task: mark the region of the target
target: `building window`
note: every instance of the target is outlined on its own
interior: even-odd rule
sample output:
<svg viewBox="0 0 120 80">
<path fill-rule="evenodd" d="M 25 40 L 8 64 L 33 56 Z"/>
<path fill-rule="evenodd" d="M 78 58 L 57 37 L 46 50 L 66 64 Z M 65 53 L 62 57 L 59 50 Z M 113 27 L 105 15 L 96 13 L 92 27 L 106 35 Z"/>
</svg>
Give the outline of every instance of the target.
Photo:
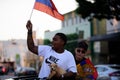
<svg viewBox="0 0 120 80">
<path fill-rule="evenodd" d="M 79 39 L 83 39 L 84 37 L 84 31 L 79 31 Z"/>
<path fill-rule="evenodd" d="M 74 23 L 77 24 L 81 23 L 81 19 L 79 15 L 75 15 Z"/>
<path fill-rule="evenodd" d="M 68 19 L 68 26 L 71 26 L 72 24 L 72 19 Z"/>
<path fill-rule="evenodd" d="M 65 20 L 66 21 L 62 22 L 62 26 L 65 27 L 67 26 L 67 21 Z"/>
</svg>

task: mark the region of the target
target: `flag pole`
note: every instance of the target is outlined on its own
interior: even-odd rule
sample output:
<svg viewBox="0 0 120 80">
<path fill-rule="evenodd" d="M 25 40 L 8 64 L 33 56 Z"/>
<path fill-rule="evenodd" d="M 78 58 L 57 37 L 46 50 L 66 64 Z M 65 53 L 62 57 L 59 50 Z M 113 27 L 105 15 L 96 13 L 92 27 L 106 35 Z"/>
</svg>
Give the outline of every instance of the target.
<svg viewBox="0 0 120 80">
<path fill-rule="evenodd" d="M 31 19 L 33 12 L 35 4 L 35 0 L 34 3 L 32 10 L 30 14 L 29 20 L 31 20 Z"/>
<path fill-rule="evenodd" d="M 33 11 L 33 8 L 30 14 L 29 20 L 31 20 L 32 15 Z"/>
</svg>

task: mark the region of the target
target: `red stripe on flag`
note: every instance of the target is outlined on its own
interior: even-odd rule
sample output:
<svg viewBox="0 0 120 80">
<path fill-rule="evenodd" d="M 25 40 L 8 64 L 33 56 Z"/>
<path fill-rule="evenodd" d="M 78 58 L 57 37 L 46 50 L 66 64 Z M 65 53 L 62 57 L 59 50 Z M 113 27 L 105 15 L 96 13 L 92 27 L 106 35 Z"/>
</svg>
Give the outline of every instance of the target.
<svg viewBox="0 0 120 80">
<path fill-rule="evenodd" d="M 56 8 L 52 1 L 51 0 L 52 8 L 51 8 L 48 6 L 44 4 L 39 2 L 35 2 L 34 9 L 44 12 L 58 19 L 63 21 L 64 20 L 64 16 L 59 13 Z"/>
</svg>

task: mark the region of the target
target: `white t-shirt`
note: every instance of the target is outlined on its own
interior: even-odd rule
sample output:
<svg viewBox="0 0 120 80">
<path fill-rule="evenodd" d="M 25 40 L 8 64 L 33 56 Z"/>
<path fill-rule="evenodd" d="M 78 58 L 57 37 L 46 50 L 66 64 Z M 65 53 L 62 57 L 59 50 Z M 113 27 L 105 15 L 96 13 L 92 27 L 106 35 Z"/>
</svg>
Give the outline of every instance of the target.
<svg viewBox="0 0 120 80">
<path fill-rule="evenodd" d="M 54 51 L 51 46 L 44 45 L 40 45 L 39 47 L 38 45 L 38 55 L 45 57 L 44 58 L 41 68 L 39 74 L 39 78 L 41 78 L 48 77 L 50 73 L 50 67 L 48 66 L 50 62 L 51 63 L 55 63 L 60 67 L 67 71 L 77 72 L 75 61 L 74 57 L 72 53 L 66 50 L 64 50 L 64 52 L 60 54 Z"/>
</svg>

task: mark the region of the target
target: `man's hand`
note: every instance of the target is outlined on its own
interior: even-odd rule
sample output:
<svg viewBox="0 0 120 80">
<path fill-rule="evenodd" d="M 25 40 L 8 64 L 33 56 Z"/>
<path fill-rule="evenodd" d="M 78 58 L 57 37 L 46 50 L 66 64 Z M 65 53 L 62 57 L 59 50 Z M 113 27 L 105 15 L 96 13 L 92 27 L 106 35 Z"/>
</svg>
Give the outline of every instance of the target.
<svg viewBox="0 0 120 80">
<path fill-rule="evenodd" d="M 66 73 L 66 71 L 61 68 L 56 64 L 54 63 L 52 63 L 49 65 L 51 69 L 51 72 L 48 78 L 49 79 L 51 79 L 53 76 L 57 78 L 55 79 L 59 78 L 57 79 L 61 78 L 62 75 Z"/>
<path fill-rule="evenodd" d="M 32 24 L 30 20 L 28 20 L 26 26 L 26 28 L 29 30 L 27 31 L 32 31 Z"/>
</svg>

